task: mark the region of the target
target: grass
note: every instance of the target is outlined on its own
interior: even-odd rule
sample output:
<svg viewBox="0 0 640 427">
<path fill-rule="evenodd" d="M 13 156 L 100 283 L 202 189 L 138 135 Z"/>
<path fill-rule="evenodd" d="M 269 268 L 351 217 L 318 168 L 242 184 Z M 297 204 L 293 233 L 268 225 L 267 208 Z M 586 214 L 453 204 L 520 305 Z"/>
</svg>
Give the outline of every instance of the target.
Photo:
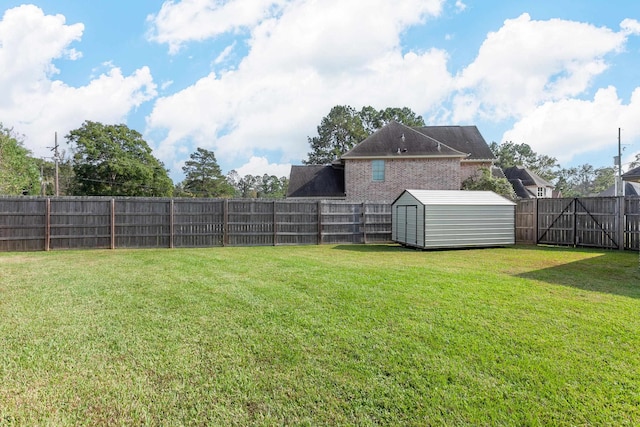
<svg viewBox="0 0 640 427">
<path fill-rule="evenodd" d="M 640 267 L 638 253 L 532 247 L 422 252 L 384 245 L 327 246 L 49 252 L 0 254 L 0 426 L 29 425 L 624 425 L 640 425 Z"/>
</svg>

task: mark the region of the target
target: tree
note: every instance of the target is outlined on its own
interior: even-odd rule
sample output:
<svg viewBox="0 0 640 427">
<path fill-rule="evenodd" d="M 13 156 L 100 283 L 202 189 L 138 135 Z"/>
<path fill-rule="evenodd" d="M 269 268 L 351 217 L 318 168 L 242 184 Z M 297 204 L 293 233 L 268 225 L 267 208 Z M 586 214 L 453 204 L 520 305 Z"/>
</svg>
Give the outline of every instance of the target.
<svg viewBox="0 0 640 427">
<path fill-rule="evenodd" d="M 359 114 L 366 132 L 369 135 L 373 133 L 388 123 L 393 120 L 410 127 L 416 127 L 425 126 L 423 118 L 417 115 L 410 109 L 406 107 L 401 108 L 391 107 L 387 108 L 384 110 L 376 110 L 370 106 L 363 107 Z"/>
<path fill-rule="evenodd" d="M 629 165 L 629 170 L 633 169 L 637 167 L 640 167 L 640 153 L 638 153 L 635 158 Z"/>
<path fill-rule="evenodd" d="M 235 196 L 242 198 L 259 198 L 280 199 L 285 197 L 288 186 L 288 178 L 283 176 L 279 178 L 277 176 L 265 174 L 262 176 L 250 174 L 240 177 L 236 171 L 232 169 L 227 176 L 228 181 L 235 189 Z"/>
<path fill-rule="evenodd" d="M 278 178 L 277 176 L 265 174 L 261 177 L 258 189 L 257 195 L 259 198 L 280 199 L 285 198 L 288 185 L 288 180 L 286 177 L 282 177 Z"/>
<path fill-rule="evenodd" d="M 488 168 L 483 167 L 478 169 L 478 173 L 474 176 L 470 177 L 463 181 L 462 186 L 463 190 L 487 191 L 491 191 L 513 200 L 517 198 L 512 186 L 506 178 L 498 178 L 494 177 Z"/>
<path fill-rule="evenodd" d="M 530 169 L 547 181 L 551 181 L 556 178 L 558 165 L 557 159 L 546 155 L 541 155 L 534 152 L 530 146 L 524 143 L 518 144 L 511 141 L 507 141 L 501 144 L 493 142 L 489 146 L 492 152 L 497 157 L 496 165 L 502 168 L 503 170 L 510 167 L 519 166 L 525 167 Z"/>
<path fill-rule="evenodd" d="M 61 155 L 61 158 L 58 163 L 58 194 L 63 196 L 72 194 L 74 184 L 73 159 L 65 155 L 64 150 Z M 42 195 L 55 195 L 55 168 L 56 170 L 55 161 L 43 159 L 35 159 L 41 174 Z"/>
<path fill-rule="evenodd" d="M 408 126 L 424 126 L 424 120 L 408 108 L 387 108 L 383 110 L 375 110 L 372 106 L 363 107 L 360 112 L 349 106 L 338 106 L 332 108 L 328 115 L 322 119 L 320 124 L 317 128 L 318 136 L 307 138 L 311 148 L 308 158 L 302 162 L 307 165 L 316 164 L 329 164 L 351 149 L 357 144 L 382 127 L 391 120 L 395 120 Z"/>
<path fill-rule="evenodd" d="M 173 189 L 173 184 L 163 164 L 153 156 L 150 148 L 140 133 L 122 124 L 116 125 L 105 125 L 98 122 L 85 121 L 79 129 L 72 130 L 66 137 L 68 143 L 74 145 L 73 168 L 75 179 L 73 195 L 143 196 L 171 196 Z"/>
<path fill-rule="evenodd" d="M 589 164 L 584 164 L 577 167 L 564 168 L 559 171 L 557 176 L 556 189 L 561 191 L 564 197 L 583 197 L 595 195 L 614 185 L 615 179 L 615 168 L 611 167 L 595 168 Z"/>
<path fill-rule="evenodd" d="M 5 128 L 0 122 L 0 194 L 5 195 L 36 195 L 40 193 L 40 180 L 38 167 L 29 150 L 24 147 L 21 138 L 14 133 L 12 129 Z"/>
<path fill-rule="evenodd" d="M 223 174 L 216 160 L 214 152 L 198 147 L 196 152 L 192 153 L 189 160 L 185 162 L 183 169 L 185 176 L 182 186 L 185 192 L 193 197 L 205 197 L 209 198 L 222 197 L 230 197 L 234 195 L 234 189 Z"/>
<path fill-rule="evenodd" d="M 362 121 L 355 109 L 349 106 L 336 106 L 331 109 L 328 115 L 321 120 L 321 124 L 317 128 L 318 136 L 314 137 L 308 139 L 312 151 L 308 153 L 308 159 L 302 163 L 309 164 L 329 164 L 338 158 L 368 136 L 363 126 Z"/>
</svg>

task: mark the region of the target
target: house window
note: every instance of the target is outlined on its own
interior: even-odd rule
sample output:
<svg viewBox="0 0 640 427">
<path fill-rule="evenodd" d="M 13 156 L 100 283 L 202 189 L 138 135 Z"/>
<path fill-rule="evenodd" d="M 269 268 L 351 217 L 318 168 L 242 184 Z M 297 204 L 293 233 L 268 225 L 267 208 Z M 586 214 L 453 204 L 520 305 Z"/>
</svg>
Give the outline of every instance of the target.
<svg viewBox="0 0 640 427">
<path fill-rule="evenodd" d="M 372 180 L 375 181 L 384 181 L 385 177 L 385 164 L 384 160 L 373 160 L 372 163 Z"/>
<path fill-rule="evenodd" d="M 538 187 L 537 190 L 537 197 L 541 198 L 544 197 L 545 197 L 545 188 L 543 187 Z"/>
</svg>

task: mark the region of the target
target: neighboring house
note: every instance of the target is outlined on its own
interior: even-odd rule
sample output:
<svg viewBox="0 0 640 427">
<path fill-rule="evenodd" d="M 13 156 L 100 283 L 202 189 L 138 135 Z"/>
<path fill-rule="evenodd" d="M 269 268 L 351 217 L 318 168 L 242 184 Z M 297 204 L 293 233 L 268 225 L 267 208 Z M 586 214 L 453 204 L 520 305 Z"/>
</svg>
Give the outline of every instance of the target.
<svg viewBox="0 0 640 427">
<path fill-rule="evenodd" d="M 636 168 L 630 170 L 621 176 L 624 181 L 639 182 L 640 182 L 640 167 L 636 167 Z"/>
<path fill-rule="evenodd" d="M 640 167 L 632 169 L 622 175 L 622 179 L 624 184 L 624 196 L 636 196 L 640 195 Z M 599 193 L 598 196 L 616 196 L 616 184 Z"/>
<path fill-rule="evenodd" d="M 554 190 L 554 186 L 531 170 L 524 167 L 516 166 L 504 169 L 504 174 L 513 187 L 517 197 L 521 199 L 546 198 L 556 197 Z"/>
<path fill-rule="evenodd" d="M 640 195 L 640 182 L 624 182 L 625 185 L 624 190 L 624 196 L 636 196 Z M 616 186 L 614 185 L 599 193 L 598 192 L 598 196 L 605 197 L 611 197 L 616 196 Z"/>
<path fill-rule="evenodd" d="M 339 183 L 338 175 L 342 174 L 344 187 L 342 192 L 345 200 L 360 202 L 391 202 L 407 188 L 430 190 L 459 190 L 463 181 L 477 172 L 480 167 L 492 168 L 495 157 L 476 126 L 447 126 L 411 127 L 392 121 L 354 147 L 331 166 L 293 166 L 291 172 L 288 198 L 325 198 L 327 184 L 323 182 L 330 177 L 334 183 Z M 334 188 L 330 193 L 338 195 L 340 189 Z"/>
</svg>

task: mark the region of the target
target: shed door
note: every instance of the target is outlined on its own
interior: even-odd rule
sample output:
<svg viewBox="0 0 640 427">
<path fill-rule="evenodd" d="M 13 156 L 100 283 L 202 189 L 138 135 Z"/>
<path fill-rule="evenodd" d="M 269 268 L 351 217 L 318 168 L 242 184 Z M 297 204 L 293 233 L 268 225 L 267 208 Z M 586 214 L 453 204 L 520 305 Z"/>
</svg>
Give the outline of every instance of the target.
<svg viewBox="0 0 640 427">
<path fill-rule="evenodd" d="M 396 232 L 397 240 L 406 244 L 417 245 L 417 205 L 396 205 Z"/>
</svg>

